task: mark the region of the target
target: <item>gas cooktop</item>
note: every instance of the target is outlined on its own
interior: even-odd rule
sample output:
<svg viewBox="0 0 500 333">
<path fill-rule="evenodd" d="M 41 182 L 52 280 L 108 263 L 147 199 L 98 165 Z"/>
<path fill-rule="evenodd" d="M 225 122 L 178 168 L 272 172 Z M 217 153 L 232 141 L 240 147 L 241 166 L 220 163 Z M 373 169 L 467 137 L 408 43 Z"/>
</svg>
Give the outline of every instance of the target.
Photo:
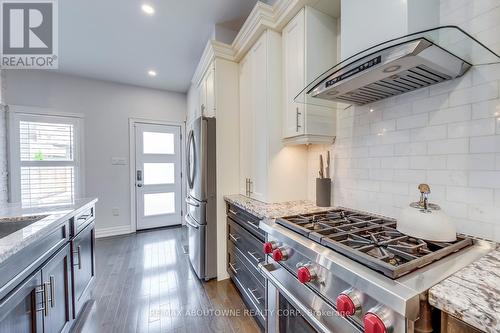
<svg viewBox="0 0 500 333">
<path fill-rule="evenodd" d="M 472 238 L 458 237 L 457 241 L 448 243 L 432 242 L 407 236 L 397 231 L 396 226 L 396 220 L 340 208 L 319 213 L 290 216 L 276 219 L 277 223 L 307 237 L 312 240 L 336 251 L 373 269 L 382 273 L 390 278 L 395 279 L 440 259 L 448 255 L 473 244 Z"/>
</svg>

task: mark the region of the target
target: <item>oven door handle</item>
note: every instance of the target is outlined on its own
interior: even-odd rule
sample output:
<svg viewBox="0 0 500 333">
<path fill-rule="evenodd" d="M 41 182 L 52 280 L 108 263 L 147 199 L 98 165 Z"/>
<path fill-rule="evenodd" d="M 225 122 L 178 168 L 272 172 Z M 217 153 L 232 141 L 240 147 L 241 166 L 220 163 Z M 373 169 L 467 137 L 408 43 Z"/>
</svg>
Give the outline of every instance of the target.
<svg viewBox="0 0 500 333">
<path fill-rule="evenodd" d="M 300 313 L 313 326 L 315 330 L 321 333 L 333 333 L 327 327 L 311 314 L 311 310 L 300 302 L 295 296 L 286 289 L 283 285 L 271 272 L 276 269 L 275 265 L 271 263 L 267 264 L 259 263 L 258 265 L 260 270 L 268 281 L 272 283 L 280 293 L 284 295 L 288 302 L 292 304 Z"/>
</svg>

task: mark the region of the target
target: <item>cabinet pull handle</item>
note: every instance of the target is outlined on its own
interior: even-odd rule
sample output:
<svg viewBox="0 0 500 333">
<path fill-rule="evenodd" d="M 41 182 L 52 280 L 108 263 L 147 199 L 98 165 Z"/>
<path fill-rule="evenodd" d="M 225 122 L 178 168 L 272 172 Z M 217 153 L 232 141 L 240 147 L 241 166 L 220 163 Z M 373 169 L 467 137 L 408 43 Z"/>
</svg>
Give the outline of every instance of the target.
<svg viewBox="0 0 500 333">
<path fill-rule="evenodd" d="M 258 230 L 260 229 L 258 225 L 255 224 L 250 221 L 247 221 L 247 223 L 255 229 Z"/>
<path fill-rule="evenodd" d="M 238 215 L 238 212 L 231 209 L 227 210 L 232 214 L 234 215 Z"/>
<path fill-rule="evenodd" d="M 247 289 L 254 300 L 259 304 L 261 304 L 260 299 L 261 301 L 262 297 L 257 297 L 255 294 L 255 293 L 257 290 L 258 289 L 253 289 L 247 288 Z"/>
<path fill-rule="evenodd" d="M 42 288 L 39 290 L 35 289 L 35 294 L 42 294 L 42 307 L 34 310 L 37 312 L 43 311 L 45 316 L 48 316 L 48 311 L 47 300 L 48 296 L 46 292 L 46 286 L 47 285 L 43 284 L 38 287 Z M 35 301 L 36 303 L 36 298 Z"/>
<path fill-rule="evenodd" d="M 77 251 L 76 251 L 72 254 L 76 254 L 77 255 L 78 263 L 72 265 L 74 266 L 78 266 L 78 269 L 81 269 L 82 265 L 81 267 L 81 247 L 79 244 L 77 247 Z"/>
<path fill-rule="evenodd" d="M 253 252 L 247 251 L 247 254 L 254 260 L 258 263 L 262 260 L 254 255 L 258 252 Z"/>
<path fill-rule="evenodd" d="M 46 283 L 44 283 L 43 293 L 44 299 L 44 308 L 43 306 L 44 311 L 44 315 L 47 317 L 49 314 L 49 309 L 48 305 L 49 295 L 48 287 Z"/>
<path fill-rule="evenodd" d="M 253 182 L 249 177 L 248 182 L 248 187 L 249 195 L 253 193 L 252 188 Z"/>
<path fill-rule="evenodd" d="M 230 233 L 229 232 L 229 237 L 236 243 L 238 242 L 240 238 L 238 237 L 236 237 Z"/>
<path fill-rule="evenodd" d="M 296 132 L 300 131 L 299 130 L 300 127 L 301 129 L 301 125 L 299 123 L 299 115 L 301 115 L 300 111 L 299 113 L 299 109 L 300 108 L 296 107 Z"/>
<path fill-rule="evenodd" d="M 50 300 L 51 306 L 53 309 L 55 306 L 56 297 L 55 296 L 55 277 L 51 275 L 49 278 L 50 290 L 50 294 L 51 296 Z"/>
<path fill-rule="evenodd" d="M 230 268 L 233 272 L 235 274 L 239 273 L 238 272 L 238 269 L 234 267 L 234 265 L 230 263 L 228 264 Z"/>
</svg>

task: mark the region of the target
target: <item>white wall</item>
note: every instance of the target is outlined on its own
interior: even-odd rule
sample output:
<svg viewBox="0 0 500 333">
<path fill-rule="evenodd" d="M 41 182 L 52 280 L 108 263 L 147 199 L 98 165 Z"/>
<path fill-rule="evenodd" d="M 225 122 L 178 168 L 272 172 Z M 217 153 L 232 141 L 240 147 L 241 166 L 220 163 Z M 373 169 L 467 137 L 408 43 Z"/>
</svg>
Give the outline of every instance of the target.
<svg viewBox="0 0 500 333">
<path fill-rule="evenodd" d="M 104 233 L 107 229 L 124 231 L 130 223 L 130 211 L 129 166 L 111 165 L 111 157 L 122 157 L 129 158 L 129 118 L 141 118 L 154 120 L 184 122 L 186 114 L 186 96 L 187 95 L 81 78 L 44 71 L 31 71 L 11 70 L 6 73 L 6 103 L 12 104 L 54 108 L 63 111 L 83 113 L 85 117 L 85 195 L 91 197 L 99 197 L 97 226 L 98 232 Z M 112 216 L 112 208 L 120 208 L 120 216 Z"/>
<path fill-rule="evenodd" d="M 0 205 L 7 203 L 8 199 L 8 189 L 7 166 L 7 152 L 6 129 L 6 116 L 4 108 L 4 99 L 5 95 L 4 91 L 5 85 L 5 81 L 4 77 L 5 71 L 0 69 Z"/>
<path fill-rule="evenodd" d="M 422 182 L 430 183 L 432 191 L 430 200 L 441 205 L 457 224 L 460 232 L 500 241 L 500 65 L 475 66 L 460 79 L 443 83 L 363 107 L 353 107 L 338 114 L 338 130 L 337 143 L 334 148 L 336 162 L 335 181 L 335 204 L 379 213 L 397 217 L 401 209 L 419 198 L 417 185 Z M 488 1 L 442 0 L 440 8 L 440 16 L 443 24 L 458 24 L 473 33 L 484 42 L 499 51 L 500 39 L 500 0 Z"/>
</svg>

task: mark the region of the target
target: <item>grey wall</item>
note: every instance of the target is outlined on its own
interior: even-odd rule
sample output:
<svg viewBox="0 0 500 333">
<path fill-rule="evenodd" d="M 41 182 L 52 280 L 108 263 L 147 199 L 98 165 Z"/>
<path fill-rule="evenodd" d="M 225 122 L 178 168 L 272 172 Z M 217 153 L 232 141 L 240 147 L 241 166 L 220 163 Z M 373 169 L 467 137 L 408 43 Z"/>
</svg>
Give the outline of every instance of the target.
<svg viewBox="0 0 500 333">
<path fill-rule="evenodd" d="M 184 122 L 186 114 L 186 94 L 174 93 L 82 78 L 43 71 L 31 71 L 11 70 L 6 73 L 6 82 L 5 99 L 8 104 L 55 108 L 59 111 L 84 113 L 85 182 L 86 196 L 99 197 L 97 226 L 98 232 L 111 232 L 108 230 L 119 230 L 123 232 L 130 223 L 130 212 L 129 165 L 111 165 L 111 157 L 122 157 L 129 158 L 129 117 L 166 121 Z M 119 208 L 120 216 L 112 216 L 112 208 Z M 0 136 L 0 156 L 3 156 L 3 142 Z M 0 118 L 0 135 L 4 130 L 5 126 Z"/>
</svg>

